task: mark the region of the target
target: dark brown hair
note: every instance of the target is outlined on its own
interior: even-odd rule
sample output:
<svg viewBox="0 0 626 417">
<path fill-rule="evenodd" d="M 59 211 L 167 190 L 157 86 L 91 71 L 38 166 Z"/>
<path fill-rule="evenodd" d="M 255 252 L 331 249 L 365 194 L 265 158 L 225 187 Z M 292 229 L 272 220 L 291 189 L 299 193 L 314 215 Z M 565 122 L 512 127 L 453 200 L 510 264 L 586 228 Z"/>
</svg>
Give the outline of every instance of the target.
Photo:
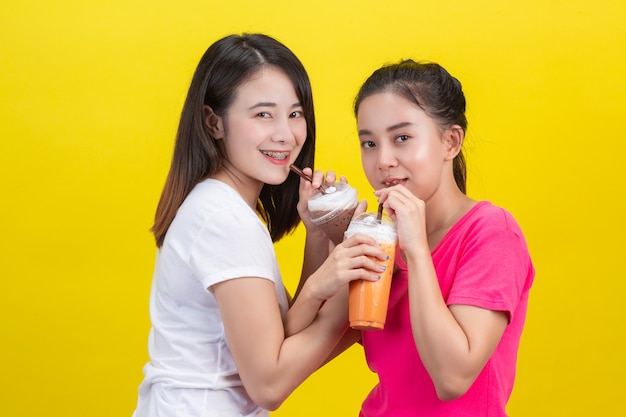
<svg viewBox="0 0 626 417">
<path fill-rule="evenodd" d="M 154 224 L 151 230 L 155 236 L 157 247 L 161 247 L 167 231 L 183 201 L 198 182 L 215 173 L 221 168 L 225 157 L 204 124 L 204 105 L 210 106 L 217 115 L 224 116 L 235 97 L 236 89 L 264 67 L 269 66 L 282 70 L 292 81 L 297 96 L 302 106 L 307 126 L 307 137 L 295 164 L 301 167 L 314 167 L 315 135 L 315 122 L 311 84 L 307 73 L 299 59 L 284 45 L 271 37 L 261 34 L 244 34 L 227 36 L 213 43 L 203 55 L 194 73 L 182 111 L 177 134 L 171 166 L 157 207 Z M 279 185 L 264 184 L 257 203 L 257 212 L 267 225 L 273 241 L 277 241 L 296 227 L 300 220 L 296 207 L 298 199 L 299 177 L 291 172 L 286 181 Z"/>
<path fill-rule="evenodd" d="M 409 101 L 414 103 L 428 115 L 437 121 L 440 127 L 445 129 L 454 125 L 459 125 L 465 133 L 467 129 L 467 120 L 465 114 L 466 102 L 461 83 L 438 64 L 416 62 L 412 60 L 404 60 L 398 63 L 384 66 L 375 71 L 365 82 L 360 89 L 354 102 L 354 112 L 356 116 L 360 105 L 365 98 L 377 93 L 388 91 L 398 94 Z M 462 192 L 466 194 L 466 160 L 461 150 L 453 160 L 453 171 L 456 184 Z"/>
</svg>

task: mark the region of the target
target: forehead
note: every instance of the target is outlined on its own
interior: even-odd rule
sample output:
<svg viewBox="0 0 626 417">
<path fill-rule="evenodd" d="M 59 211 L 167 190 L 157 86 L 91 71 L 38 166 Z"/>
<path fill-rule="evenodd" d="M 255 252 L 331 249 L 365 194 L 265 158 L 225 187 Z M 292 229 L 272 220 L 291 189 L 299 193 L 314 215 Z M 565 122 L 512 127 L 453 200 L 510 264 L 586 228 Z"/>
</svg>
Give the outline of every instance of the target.
<svg viewBox="0 0 626 417">
<path fill-rule="evenodd" d="M 243 100 L 267 99 L 272 98 L 276 99 L 287 97 L 291 98 L 296 97 L 296 93 L 293 82 L 289 77 L 282 69 L 272 66 L 264 66 L 255 72 L 237 87 L 234 96 L 234 101 Z"/>
<path fill-rule="evenodd" d="M 407 99 L 402 95 L 392 91 L 387 91 L 376 93 L 363 99 L 360 104 L 357 113 L 357 121 L 359 126 L 377 123 L 388 123 L 393 124 L 401 122 L 413 121 L 427 117 L 426 113 L 415 103 Z"/>
</svg>

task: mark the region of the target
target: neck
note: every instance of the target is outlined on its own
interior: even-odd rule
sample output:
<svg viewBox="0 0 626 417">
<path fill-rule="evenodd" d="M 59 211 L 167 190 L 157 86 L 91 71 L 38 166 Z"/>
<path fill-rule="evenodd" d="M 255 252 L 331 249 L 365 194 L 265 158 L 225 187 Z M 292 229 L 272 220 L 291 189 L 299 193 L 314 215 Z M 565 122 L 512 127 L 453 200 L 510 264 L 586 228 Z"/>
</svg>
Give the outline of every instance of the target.
<svg viewBox="0 0 626 417">
<path fill-rule="evenodd" d="M 253 181 L 249 178 L 236 175 L 226 168 L 224 168 L 215 174 L 210 176 L 212 178 L 222 182 L 230 186 L 239 193 L 247 204 L 254 210 L 256 210 L 258 199 L 262 188 L 264 184 L 261 182 Z"/>
<path fill-rule="evenodd" d="M 437 245 L 454 224 L 466 214 L 477 202 L 468 197 L 456 188 L 442 198 L 439 197 L 433 198 L 426 202 L 426 228 L 429 244 L 431 251 Z"/>
</svg>

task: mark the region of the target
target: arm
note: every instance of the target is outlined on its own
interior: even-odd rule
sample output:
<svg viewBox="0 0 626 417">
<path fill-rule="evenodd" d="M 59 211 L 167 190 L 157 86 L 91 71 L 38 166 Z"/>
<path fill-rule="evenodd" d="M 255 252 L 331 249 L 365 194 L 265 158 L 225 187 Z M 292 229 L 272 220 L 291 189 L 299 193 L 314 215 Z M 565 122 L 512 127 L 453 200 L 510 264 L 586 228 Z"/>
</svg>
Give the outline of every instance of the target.
<svg viewBox="0 0 626 417">
<path fill-rule="evenodd" d="M 336 323 L 329 320 L 323 320 L 321 313 L 307 329 L 289 338 L 285 338 L 273 282 L 265 279 L 249 277 L 229 280 L 215 285 L 214 290 L 217 298 L 230 348 L 245 389 L 256 404 L 268 410 L 275 410 L 296 387 L 308 376 L 316 370 L 333 348 L 345 330 L 346 323 Z"/>
<path fill-rule="evenodd" d="M 446 306 L 441 294 L 429 252 L 426 256 L 411 256 L 407 261 L 409 272 L 409 296 L 411 323 L 414 340 L 422 360 L 432 379 L 439 397 L 443 400 L 450 400 L 460 397 L 469 389 L 497 346 L 508 323 L 508 317 L 506 313 L 465 305 Z"/>
<path fill-rule="evenodd" d="M 318 269 L 303 282 L 299 295 L 293 302 L 287 314 L 284 325 L 285 335 L 290 336 L 304 329 L 312 322 L 323 303 L 330 298 L 335 296 L 349 281 L 357 279 L 376 280 L 382 271 L 381 266 L 374 259 L 384 262 L 385 256 L 373 238 L 363 235 L 355 235 L 346 240 L 336 247 L 332 251 Z M 341 299 L 347 308 L 347 295 Z"/>
<path fill-rule="evenodd" d="M 381 195 L 385 208 L 396 218 L 399 234 L 399 244 L 408 265 L 409 277 L 408 290 L 411 324 L 414 340 L 421 359 L 433 382 L 438 395 L 443 400 L 451 400 L 461 396 L 469 389 L 497 346 L 508 323 L 508 316 L 505 312 L 493 311 L 466 305 L 457 305 L 447 306 L 442 296 L 432 259 L 426 231 L 425 212 L 425 204 L 405 188 L 400 186 L 387 189 Z"/>
<path fill-rule="evenodd" d="M 271 280 L 254 277 L 242 277 L 221 282 L 212 286 L 220 309 L 227 339 L 235 362 L 245 388 L 255 403 L 269 410 L 276 409 L 293 390 L 326 361 L 347 329 L 347 304 L 345 298 L 348 282 L 355 279 L 376 280 L 381 267 L 373 258 L 384 260 L 384 254 L 369 236 L 355 235 L 338 245 L 321 267 L 312 275 L 303 288 L 301 296 L 290 310 L 287 321 L 302 309 L 313 307 L 312 320 L 298 332 L 286 332 L 279 311 L 274 284 Z M 320 308 L 323 300 L 327 300 Z"/>
<path fill-rule="evenodd" d="M 287 337 L 303 329 L 311 323 L 320 307 L 326 299 L 332 295 L 316 295 L 308 291 L 302 291 L 307 281 L 322 265 L 333 250 L 334 246 L 324 231 L 316 227 L 309 221 L 308 204 L 308 199 L 317 187 L 325 181 L 333 183 L 336 179 L 334 171 L 329 171 L 324 179 L 323 171 L 311 172 L 310 168 L 305 168 L 304 172 L 313 178 L 312 183 L 301 179 L 299 194 L 298 211 L 306 230 L 306 236 L 302 270 L 300 280 L 294 298 L 290 302 L 291 306 L 285 322 L 285 330 Z M 367 201 L 362 201 L 355 211 L 355 216 L 366 210 Z M 346 181 L 343 176 L 340 181 Z M 317 275 L 325 272 L 321 271 Z M 329 269 L 328 265 L 325 269 Z"/>
<path fill-rule="evenodd" d="M 323 309 L 330 309 L 329 315 L 338 320 L 347 323 L 349 322 L 348 306 L 348 287 L 344 286 L 340 292 L 331 299 L 326 302 L 322 308 Z M 355 330 L 348 327 L 341 338 L 332 351 L 327 357 L 322 364 L 322 366 L 329 362 L 342 353 L 354 344 L 361 341 L 362 337 L 362 332 L 359 330 Z"/>
<path fill-rule="evenodd" d="M 326 234 L 320 229 L 314 226 L 309 220 L 308 201 L 311 196 L 318 187 L 324 182 L 334 182 L 336 178 L 333 171 L 329 171 L 324 179 L 323 171 L 317 171 L 313 173 L 309 167 L 303 169 L 303 172 L 314 180 L 311 183 L 303 179 L 300 180 L 299 197 L 297 208 L 300 218 L 306 230 L 306 234 L 303 264 L 299 284 L 294 296 L 294 300 L 298 297 L 301 290 L 308 277 L 323 263 L 332 249 L 332 243 Z"/>
<path fill-rule="evenodd" d="M 331 353 L 326 359 L 322 365 L 324 365 L 332 360 L 338 356 L 349 348 L 356 343 L 361 343 L 362 335 L 361 331 L 348 328 L 344 334 Z"/>
<path fill-rule="evenodd" d="M 344 314 L 336 314 L 340 309 L 346 309 L 343 300 L 335 299 L 329 301 L 320 309 L 312 323 L 305 329 L 291 337 L 285 337 L 277 301 L 273 282 L 265 279 L 249 277 L 229 280 L 213 286 L 222 316 L 226 334 L 233 357 L 245 388 L 254 402 L 265 409 L 275 410 L 294 389 L 325 362 L 347 329 L 348 323 Z"/>
<path fill-rule="evenodd" d="M 308 277 L 312 275 L 322 264 L 326 259 L 331 251 L 335 247 L 326 234 L 320 229 L 309 223 L 308 210 L 300 215 L 307 231 L 306 235 L 303 265 L 299 285 L 294 298 L 297 298 Z M 367 201 L 362 199 L 355 210 L 353 218 L 365 211 L 367 207 Z"/>
</svg>

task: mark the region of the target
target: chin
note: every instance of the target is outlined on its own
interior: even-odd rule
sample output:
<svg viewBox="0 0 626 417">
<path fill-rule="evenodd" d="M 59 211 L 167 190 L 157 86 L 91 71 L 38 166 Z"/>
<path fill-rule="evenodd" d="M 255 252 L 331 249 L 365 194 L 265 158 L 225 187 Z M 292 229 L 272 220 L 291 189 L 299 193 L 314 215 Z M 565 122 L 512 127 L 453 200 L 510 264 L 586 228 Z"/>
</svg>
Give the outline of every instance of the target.
<svg viewBox="0 0 626 417">
<path fill-rule="evenodd" d="M 272 185 L 280 185 L 284 183 L 286 181 L 287 177 L 288 176 L 283 176 L 285 177 L 275 178 L 277 177 L 271 178 L 267 178 L 264 182 L 265 184 Z"/>
</svg>

